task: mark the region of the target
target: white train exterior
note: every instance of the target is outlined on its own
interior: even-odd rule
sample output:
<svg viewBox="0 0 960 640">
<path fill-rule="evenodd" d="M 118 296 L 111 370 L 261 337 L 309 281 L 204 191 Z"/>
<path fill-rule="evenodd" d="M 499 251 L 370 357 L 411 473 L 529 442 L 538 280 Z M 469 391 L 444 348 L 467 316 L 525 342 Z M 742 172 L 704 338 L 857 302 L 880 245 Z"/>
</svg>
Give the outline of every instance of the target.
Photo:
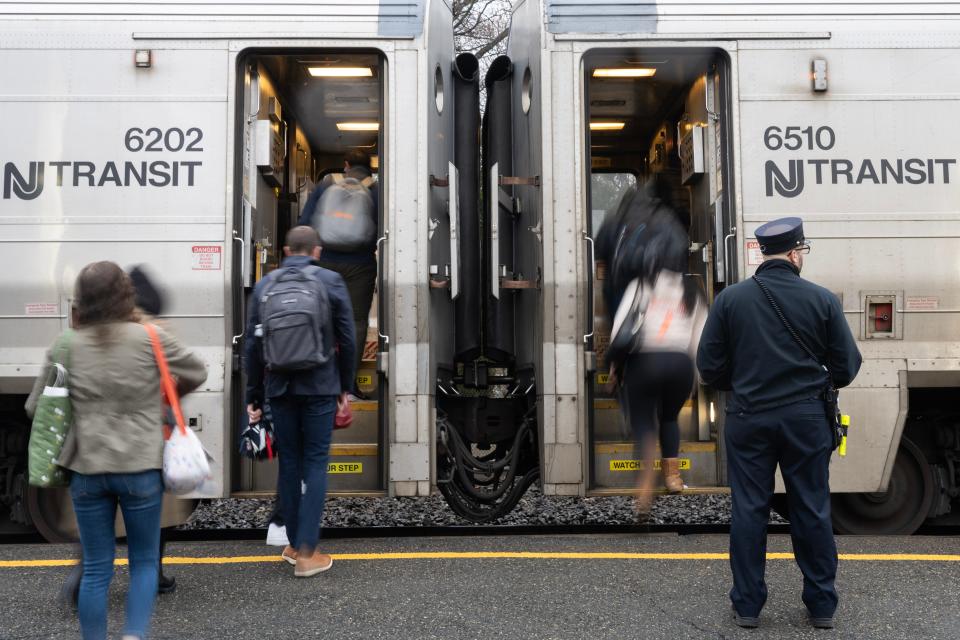
<svg viewBox="0 0 960 640">
<path fill-rule="evenodd" d="M 389 0 L 340 2 L 106 3 L 77 1 L 6 3 L 0 10 L 0 71 L 2 199 L 0 203 L 0 245 L 6 266 L 0 281 L 0 391 L 9 415 L 28 391 L 53 338 L 69 324 L 73 280 L 83 265 L 103 258 L 127 265 L 146 263 L 169 295 L 170 308 L 161 320 L 204 359 L 210 373 L 204 387 L 185 400 L 186 415 L 216 459 L 216 496 L 244 487 L 244 472 L 233 465 L 242 398 L 238 356 L 245 294 L 264 264 L 277 263 L 283 238 L 277 236 L 278 190 L 257 167 L 256 121 L 281 117 L 270 82 L 252 56 L 262 54 L 336 61 L 336 55 L 370 54 L 382 94 L 363 100 L 380 105 L 379 155 L 382 214 L 381 264 L 378 372 L 385 388 L 379 422 L 375 406 L 368 436 L 333 461 L 363 458 L 376 489 L 399 495 L 427 495 L 431 489 L 431 440 L 429 400 L 428 222 L 446 202 L 443 194 L 432 195 L 425 175 L 445 175 L 452 148 L 452 108 L 441 109 L 444 78 L 449 82 L 453 52 L 450 8 L 443 2 Z M 298 156 L 290 165 L 291 225 L 315 179 L 303 130 L 290 128 L 286 150 L 276 137 L 269 152 Z M 342 155 L 331 154 L 323 166 L 342 167 Z M 24 487 L 6 486 L 7 503 Z M 346 475 L 343 490 L 356 491 Z M 9 420 L 1 432 L 14 432 Z"/>
<path fill-rule="evenodd" d="M 957 486 L 954 431 L 938 440 L 936 422 L 924 425 L 926 414 L 944 410 L 944 400 L 925 402 L 914 390 L 956 394 L 960 381 L 960 175 L 958 165 L 959 133 L 950 125 L 960 91 L 960 2 L 906 2 L 871 5 L 849 2 L 746 2 L 522 0 L 515 3 L 509 54 L 517 68 L 515 130 L 519 171 L 541 176 L 542 192 L 533 203 L 542 220 L 543 293 L 541 311 L 543 482 L 547 494 L 582 494 L 591 492 L 591 467 L 608 461 L 591 447 L 588 398 L 593 370 L 592 326 L 589 179 L 591 168 L 587 109 L 604 107 L 586 99 L 592 57 L 630 52 L 628 63 L 654 66 L 684 52 L 707 52 L 724 66 L 714 87 L 692 86 L 682 107 L 704 134 L 704 178 L 690 187 L 694 218 L 703 217 L 703 261 L 714 276 L 707 289 L 750 276 L 760 258 L 753 234 L 759 224 L 780 216 L 801 215 L 814 250 L 806 262 L 803 275 L 837 293 L 865 360 L 852 387 L 841 394 L 844 411 L 852 414 L 848 456 L 830 466 L 833 492 L 882 492 L 891 486 L 906 425 L 916 419 L 914 438 L 924 442 L 929 469 L 919 474 L 926 489 L 920 508 L 943 514 Z M 690 439 L 715 442 L 723 412 L 715 405 L 713 422 L 701 407 L 701 426 Z M 722 450 L 715 453 L 719 485 L 723 483 Z"/>
<path fill-rule="evenodd" d="M 362 376 L 377 400 L 358 405 L 359 424 L 334 439 L 331 489 L 352 494 L 424 496 L 439 488 L 464 517 L 495 519 L 537 477 L 548 495 L 594 495 L 629 491 L 637 466 L 615 402 L 603 392 L 603 314 L 595 302 L 603 268 L 594 261 L 591 236 L 613 201 L 599 202 L 597 176 L 612 174 L 617 185 L 653 170 L 671 174 L 691 223 L 691 266 L 711 293 L 750 274 L 758 261 L 753 231 L 766 220 L 800 214 L 814 246 L 803 273 L 838 294 L 865 359 L 861 373 L 841 402 L 853 419 L 847 458 L 832 464 L 832 486 L 846 530 L 913 531 L 926 517 L 946 514 L 959 490 L 960 421 L 950 399 L 960 385 L 960 211 L 957 207 L 960 135 L 949 125 L 960 89 L 960 2 L 847 3 L 522 0 L 514 2 L 509 54 L 486 80 L 497 92 L 498 117 L 480 127 L 478 115 L 454 114 L 454 87 L 469 106 L 478 81 L 474 59 L 453 57 L 451 4 L 441 0 L 102 3 L 77 1 L 4 4 L 0 9 L 0 170 L 0 245 L 6 265 L 0 279 L 0 499 L 20 519 L 45 520 L 43 500 L 23 482 L 24 400 L 53 338 L 69 324 L 73 280 L 82 265 L 98 259 L 151 266 L 170 298 L 163 321 L 203 357 L 210 371 L 206 385 L 184 403 L 188 419 L 216 459 L 216 496 L 272 494 L 276 467 L 240 462 L 234 451 L 243 411 L 240 347 L 249 287 L 279 261 L 283 230 L 294 224 L 320 171 L 336 170 L 346 148 L 374 149 L 379 161 L 380 229 L 377 307 Z M 700 387 L 681 417 L 687 483 L 696 490 L 723 490 L 722 397 Z M 592 73 L 603 65 L 655 69 L 655 83 L 597 82 Z M 367 79 L 317 85 L 306 75 L 309 66 L 368 68 Z M 475 277 L 472 328 L 462 333 L 464 278 Z M 487 213 L 464 226 L 464 211 L 479 187 Z M 473 143 L 492 138 L 479 169 L 479 151 L 453 147 L 456 139 Z M 518 489 L 496 499 L 482 487 L 502 481 Z M 455 455 L 451 429 L 466 443 Z M 453 476 L 468 461 L 474 475 Z M 483 249 L 467 253 L 464 237 Z"/>
</svg>

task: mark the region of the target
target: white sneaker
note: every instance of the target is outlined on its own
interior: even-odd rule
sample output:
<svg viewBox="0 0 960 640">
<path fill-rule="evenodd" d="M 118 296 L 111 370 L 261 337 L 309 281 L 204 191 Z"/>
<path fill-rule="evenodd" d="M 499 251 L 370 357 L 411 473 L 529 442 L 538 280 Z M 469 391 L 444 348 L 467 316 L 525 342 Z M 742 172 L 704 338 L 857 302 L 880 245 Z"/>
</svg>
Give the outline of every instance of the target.
<svg viewBox="0 0 960 640">
<path fill-rule="evenodd" d="M 274 546 L 285 547 L 289 545 L 289 540 L 287 535 L 285 526 L 281 526 L 271 522 L 269 525 L 267 534 L 266 543 L 269 546 Z"/>
</svg>

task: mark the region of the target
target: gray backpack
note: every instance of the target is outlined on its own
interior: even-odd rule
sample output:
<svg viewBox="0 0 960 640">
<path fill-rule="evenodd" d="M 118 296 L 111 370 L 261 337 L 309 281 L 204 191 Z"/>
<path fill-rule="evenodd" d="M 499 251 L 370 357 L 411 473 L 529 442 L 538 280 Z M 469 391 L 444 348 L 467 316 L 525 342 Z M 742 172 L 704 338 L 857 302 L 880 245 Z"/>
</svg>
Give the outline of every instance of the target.
<svg viewBox="0 0 960 640">
<path fill-rule="evenodd" d="M 338 175 L 333 177 L 334 183 L 325 189 L 311 218 L 312 226 L 318 231 L 322 248 L 343 252 L 356 252 L 372 246 L 376 240 L 376 214 L 373 199 L 368 188 L 375 182 L 371 176 L 361 181 L 355 178 Z"/>
<path fill-rule="evenodd" d="M 291 372 L 313 369 L 327 362 L 331 356 L 325 347 L 331 328 L 331 310 L 325 285 L 318 279 L 319 266 L 281 268 L 268 283 L 260 299 L 260 311 L 263 357 L 267 368 L 274 372 Z"/>
</svg>

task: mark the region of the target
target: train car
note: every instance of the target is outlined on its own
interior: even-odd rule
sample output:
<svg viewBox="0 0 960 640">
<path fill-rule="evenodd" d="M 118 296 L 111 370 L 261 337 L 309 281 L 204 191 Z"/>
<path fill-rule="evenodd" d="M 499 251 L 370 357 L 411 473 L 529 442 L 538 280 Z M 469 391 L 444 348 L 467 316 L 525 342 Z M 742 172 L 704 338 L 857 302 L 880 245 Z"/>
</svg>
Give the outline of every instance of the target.
<svg viewBox="0 0 960 640">
<path fill-rule="evenodd" d="M 0 10 L 0 73 L 2 196 L 0 200 L 0 248 L 5 264 L 0 280 L 0 498 L 15 522 L 32 524 L 51 540 L 71 537 L 62 491 L 42 491 L 26 485 L 24 452 L 30 428 L 21 408 L 51 342 L 69 323 L 73 282 L 80 268 L 95 260 L 111 259 L 123 266 L 145 264 L 167 295 L 170 309 L 160 320 L 203 357 L 210 373 L 204 387 L 184 400 L 185 416 L 215 459 L 213 496 L 273 495 L 276 464 L 254 464 L 238 459 L 235 445 L 244 414 L 241 358 L 247 298 L 253 285 L 280 262 L 284 234 L 297 221 L 311 188 L 325 175 L 342 170 L 345 151 L 362 148 L 372 157 L 380 197 L 377 293 L 358 383 L 371 400 L 354 403 L 355 425 L 336 434 L 330 461 L 332 494 L 425 496 L 431 492 L 433 383 L 427 372 L 431 358 L 430 221 L 447 217 L 447 192 L 431 188 L 428 175 L 446 176 L 453 149 L 452 58 L 452 14 L 447 2 L 419 0 L 385 0 L 257 2 L 69 2 L 7 2 Z"/>
<path fill-rule="evenodd" d="M 535 324 L 543 488 L 547 494 L 606 495 L 633 487 L 638 466 L 616 402 L 607 389 L 604 350 L 610 336 L 599 292 L 606 266 L 595 262 L 592 237 L 606 215 L 615 210 L 623 190 L 656 174 L 669 185 L 677 212 L 689 223 L 689 272 L 700 277 L 711 298 L 725 286 L 750 276 L 762 258 L 753 232 L 763 222 L 785 215 L 801 215 L 813 247 L 803 275 L 837 293 L 865 360 L 861 372 L 840 401 L 852 418 L 847 458 L 834 457 L 831 467 L 835 527 L 846 533 L 911 533 L 929 518 L 948 515 L 959 492 L 960 413 L 955 405 L 960 381 L 960 270 L 960 177 L 957 161 L 960 136 L 949 124 L 960 90 L 960 2 L 939 2 L 747 2 L 521 0 L 515 3 L 509 50 L 513 71 L 513 160 L 517 175 L 537 177 L 537 186 L 519 194 L 527 221 L 517 229 L 534 240 L 542 290 L 525 321 Z M 681 415 L 683 474 L 692 491 L 712 491 L 725 485 L 723 397 L 700 386 Z"/>
</svg>

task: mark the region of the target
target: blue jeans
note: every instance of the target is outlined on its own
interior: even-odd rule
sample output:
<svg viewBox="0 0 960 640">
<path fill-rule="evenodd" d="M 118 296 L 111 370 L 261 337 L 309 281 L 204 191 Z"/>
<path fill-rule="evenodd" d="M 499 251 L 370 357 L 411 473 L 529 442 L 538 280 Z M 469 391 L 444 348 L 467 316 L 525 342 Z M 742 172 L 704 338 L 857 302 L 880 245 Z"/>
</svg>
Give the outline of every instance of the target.
<svg viewBox="0 0 960 640">
<path fill-rule="evenodd" d="M 279 496 L 288 538 L 292 548 L 311 554 L 317 546 L 327 487 L 327 471 L 337 396 L 282 396 L 270 398 L 279 455 Z M 305 491 L 301 491 L 301 481 L 306 485 Z"/>
<path fill-rule="evenodd" d="M 101 640 L 107 638 L 107 607 L 109 586 L 114 573 L 116 508 L 120 505 L 127 533 L 130 576 L 130 584 L 127 598 L 124 634 L 144 638 L 148 630 L 158 586 L 161 505 L 163 492 L 162 476 L 158 469 L 138 473 L 120 474 L 72 474 L 70 489 L 79 529 L 83 554 L 83 571 L 78 600 L 78 610 L 83 640 Z"/>
</svg>

